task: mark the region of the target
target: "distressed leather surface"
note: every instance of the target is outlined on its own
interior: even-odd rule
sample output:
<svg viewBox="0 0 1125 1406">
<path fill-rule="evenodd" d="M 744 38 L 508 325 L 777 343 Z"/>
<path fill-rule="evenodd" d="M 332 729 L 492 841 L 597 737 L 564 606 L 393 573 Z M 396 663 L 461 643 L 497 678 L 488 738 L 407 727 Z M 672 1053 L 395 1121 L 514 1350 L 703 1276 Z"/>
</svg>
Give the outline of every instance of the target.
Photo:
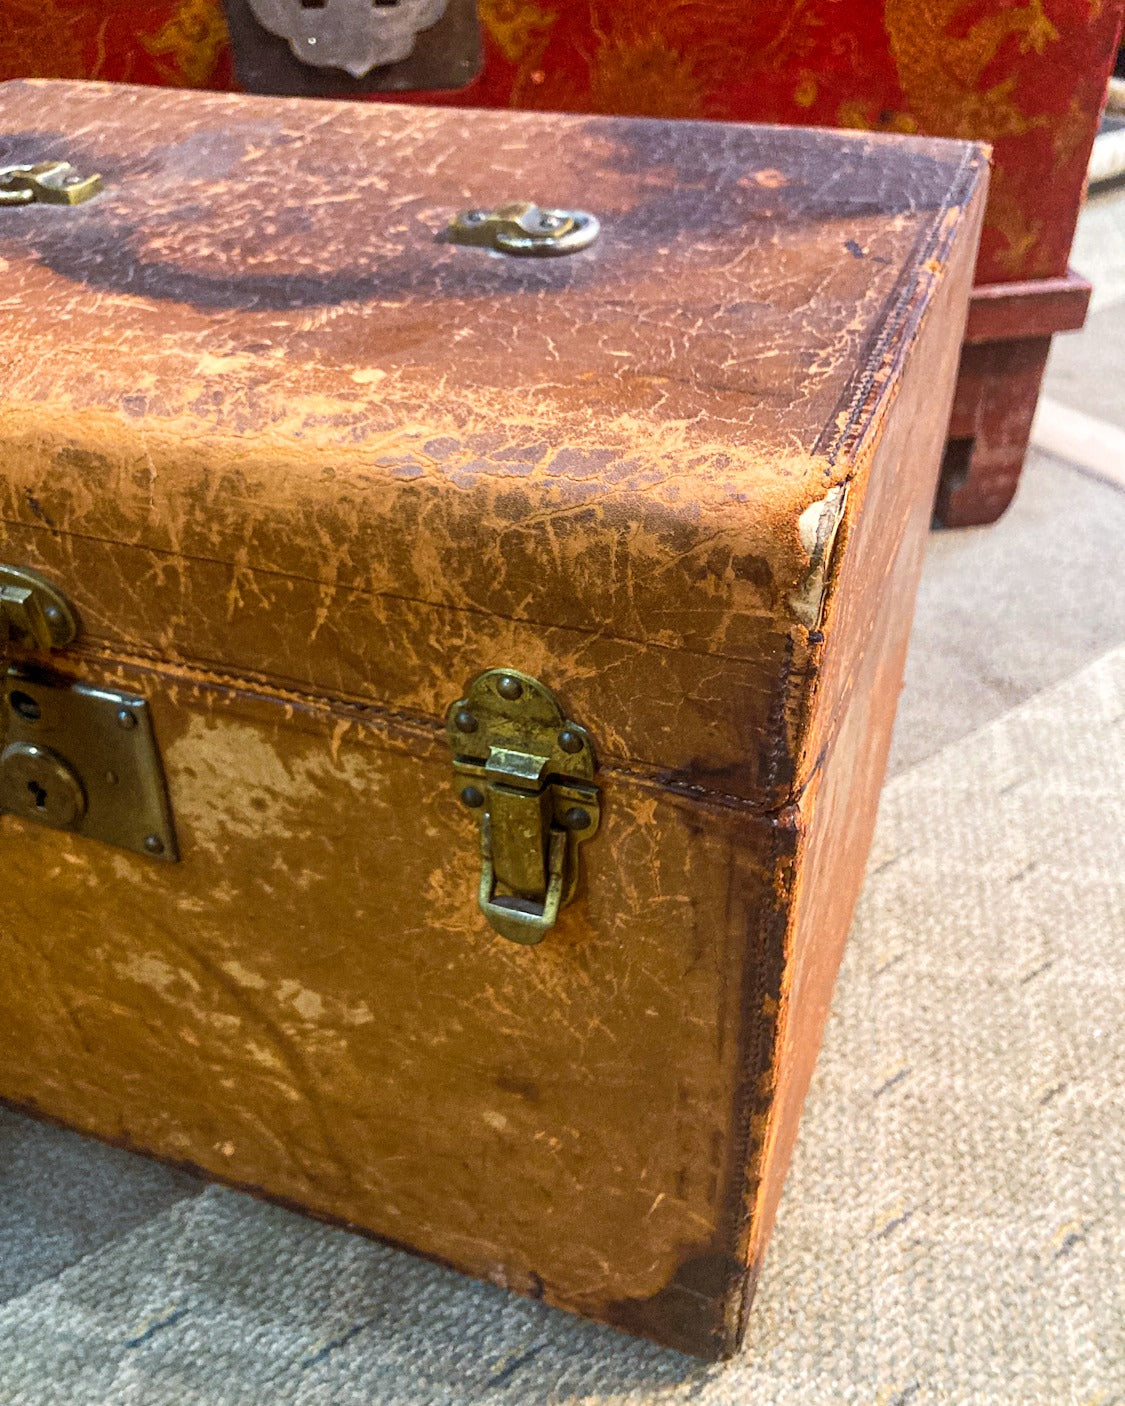
<svg viewBox="0 0 1125 1406">
<path fill-rule="evenodd" d="M 173 866 L 16 821 L 0 824 L 0 873 L 36 872 L 5 904 L 2 1081 L 6 1098 L 385 1235 L 498 1281 L 600 1317 L 614 1301 L 657 1293 L 697 1244 L 710 1245 L 730 1179 L 742 992 L 757 956 L 744 937 L 766 880 L 767 826 L 628 778 L 606 777 L 613 810 L 613 845 L 590 847 L 583 899 L 565 910 L 549 940 L 534 950 L 498 939 L 473 913 L 479 857 L 472 820 L 456 802 L 443 742 L 412 727 L 375 728 L 338 706 L 299 707 L 152 670 L 78 671 L 149 698 L 174 798 L 182 861 Z"/>
<path fill-rule="evenodd" d="M 402 1243 L 503 1284 L 709 1357 L 739 1342 L 862 871 L 885 760 L 985 196 L 976 148 L 763 129 L 346 107 L 18 84 L 0 90 L 4 156 L 62 153 L 107 175 L 108 195 L 77 211 L 1 213 L 0 493 L 5 558 L 40 567 L 67 588 L 85 624 L 77 646 L 51 661 L 62 674 L 140 690 L 152 703 L 183 854 L 175 867 L 6 819 L 0 825 L 0 874 L 34 873 L 1 911 L 0 1097 Z M 495 936 L 476 911 L 476 824 L 456 803 L 440 716 L 471 673 L 506 662 L 543 677 L 599 743 L 603 830 L 584 850 L 581 893 L 540 948 L 520 949 Z M 607 233 L 591 253 L 549 264 L 516 264 L 434 241 L 454 209 L 520 194 L 597 208 Z"/>
<path fill-rule="evenodd" d="M 5 212 L 0 237 L 7 295 L 0 305 L 0 336 L 19 351 L 0 376 L 5 520 L 39 531 L 19 540 L 53 570 L 62 551 L 102 556 L 71 563 L 89 643 L 231 667 L 425 716 L 440 713 L 468 675 L 505 657 L 549 673 L 577 712 L 596 718 L 603 754 L 664 769 L 673 780 L 777 806 L 800 784 L 794 704 L 827 578 L 800 516 L 851 476 L 945 255 L 948 209 L 966 201 L 980 172 L 980 151 L 954 143 L 728 126 L 318 105 L 88 85 L 15 83 L 0 89 L 1 159 L 62 154 L 105 174 L 107 194 L 82 208 Z M 606 233 L 590 252 L 557 260 L 514 260 L 435 242 L 453 212 L 517 195 L 597 209 Z"/>
</svg>

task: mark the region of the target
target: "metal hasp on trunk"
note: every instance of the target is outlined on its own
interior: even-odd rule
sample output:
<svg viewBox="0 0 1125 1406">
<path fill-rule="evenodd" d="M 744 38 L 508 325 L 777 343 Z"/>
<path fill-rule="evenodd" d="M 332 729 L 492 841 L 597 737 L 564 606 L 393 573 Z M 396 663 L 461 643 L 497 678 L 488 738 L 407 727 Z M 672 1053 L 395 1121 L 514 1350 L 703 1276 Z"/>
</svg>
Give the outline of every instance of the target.
<svg viewBox="0 0 1125 1406">
<path fill-rule="evenodd" d="M 583 728 L 568 720 L 552 692 L 537 680 L 514 669 L 492 669 L 480 675 L 448 712 L 448 727 L 460 800 L 480 814 L 482 866 L 478 905 L 494 929 L 512 941 L 537 945 L 556 922 L 560 908 L 573 899 L 578 879 L 578 845 L 595 834 L 600 820 L 600 795 L 592 783 L 596 765 L 592 742 Z"/>
<path fill-rule="evenodd" d="M 0 814 L 10 814 L 53 829 L 72 831 L 158 859 L 175 860 L 178 854 L 162 765 L 145 699 L 139 697 L 62 680 L 31 667 L 10 668 L 12 648 L 41 653 L 68 646 L 78 634 L 78 620 L 64 593 L 29 569 L 0 564 Z"/>
</svg>

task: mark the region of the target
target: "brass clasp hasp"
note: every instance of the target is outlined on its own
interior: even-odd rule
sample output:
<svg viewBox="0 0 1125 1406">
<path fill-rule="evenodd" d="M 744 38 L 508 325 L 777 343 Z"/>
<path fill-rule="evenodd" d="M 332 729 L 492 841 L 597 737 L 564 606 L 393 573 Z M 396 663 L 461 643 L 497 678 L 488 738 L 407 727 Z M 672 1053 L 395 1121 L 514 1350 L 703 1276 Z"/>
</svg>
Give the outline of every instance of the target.
<svg viewBox="0 0 1125 1406">
<path fill-rule="evenodd" d="M 462 804 L 479 813 L 481 845 L 480 909 L 495 930 L 516 943 L 538 944 L 555 924 L 560 908 L 573 899 L 578 881 L 578 847 L 596 833 L 600 818 L 600 792 L 593 783 L 596 761 L 591 740 L 584 729 L 568 719 L 551 691 L 537 680 L 514 669 L 492 669 L 475 678 L 465 697 L 454 703 L 448 713 L 448 734 L 454 753 L 455 779 Z"/>
</svg>

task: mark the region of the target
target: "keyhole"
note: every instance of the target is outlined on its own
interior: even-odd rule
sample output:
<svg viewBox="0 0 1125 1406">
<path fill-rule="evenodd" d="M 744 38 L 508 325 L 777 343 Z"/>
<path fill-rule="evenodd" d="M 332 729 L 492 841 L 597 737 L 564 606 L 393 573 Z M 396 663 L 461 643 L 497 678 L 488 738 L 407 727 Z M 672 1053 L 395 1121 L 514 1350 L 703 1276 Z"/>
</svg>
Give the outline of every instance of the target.
<svg viewBox="0 0 1125 1406">
<path fill-rule="evenodd" d="M 47 802 L 47 791 L 37 782 L 33 780 L 28 782 L 28 790 L 34 798 L 35 808 L 39 810 L 45 810 Z"/>
</svg>

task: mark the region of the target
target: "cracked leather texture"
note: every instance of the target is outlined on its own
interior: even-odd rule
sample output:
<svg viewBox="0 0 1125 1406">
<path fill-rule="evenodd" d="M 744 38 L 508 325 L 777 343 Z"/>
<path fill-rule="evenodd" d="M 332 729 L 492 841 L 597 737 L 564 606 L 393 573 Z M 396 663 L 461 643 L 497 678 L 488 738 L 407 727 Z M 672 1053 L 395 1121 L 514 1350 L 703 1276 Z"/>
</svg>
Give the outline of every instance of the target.
<svg viewBox="0 0 1125 1406">
<path fill-rule="evenodd" d="M 6 818 L 0 825 L 0 871 L 37 875 L 12 891 L 3 911 L 0 1097 L 385 1237 L 527 1293 L 710 1357 L 739 1341 L 870 838 L 957 361 L 985 185 L 981 149 L 955 143 L 716 125 L 403 109 L 27 82 L 0 87 L 0 160 L 63 157 L 104 174 L 106 193 L 84 207 L 0 212 L 0 495 L 5 559 L 42 569 L 76 602 L 84 633 L 53 665 L 63 675 L 138 690 L 152 702 L 183 859 L 172 866 Z M 601 833 L 583 849 L 580 893 L 543 945 L 525 950 L 495 937 L 476 911 L 477 825 L 456 802 L 441 717 L 471 675 L 507 663 L 543 678 L 596 740 L 605 810 Z M 516 196 L 595 209 L 606 232 L 587 254 L 520 262 L 440 241 L 455 211 Z"/>
<path fill-rule="evenodd" d="M 0 88 L 0 160 L 62 155 L 105 176 L 106 193 L 85 206 L 3 212 L 0 334 L 11 351 L 0 382 L 5 452 L 3 519 L 38 529 L 45 563 L 61 530 L 90 553 L 124 544 L 118 589 L 75 589 L 88 640 L 251 672 L 425 716 L 437 714 L 479 668 L 504 659 L 550 675 L 576 713 L 596 717 L 603 754 L 660 767 L 681 781 L 776 807 L 800 784 L 792 677 L 805 663 L 794 597 L 811 620 L 825 582 L 799 533 L 800 514 L 854 474 L 940 264 L 948 207 L 970 195 L 983 158 L 964 144 L 732 126 L 302 104 L 91 85 L 15 83 Z M 438 241 L 453 213 L 523 193 L 555 206 L 594 206 L 605 232 L 590 252 L 553 260 L 515 260 Z M 114 568 L 105 557 L 78 574 L 103 583 Z M 671 703 L 663 681 L 671 668 L 681 680 Z"/>
</svg>

